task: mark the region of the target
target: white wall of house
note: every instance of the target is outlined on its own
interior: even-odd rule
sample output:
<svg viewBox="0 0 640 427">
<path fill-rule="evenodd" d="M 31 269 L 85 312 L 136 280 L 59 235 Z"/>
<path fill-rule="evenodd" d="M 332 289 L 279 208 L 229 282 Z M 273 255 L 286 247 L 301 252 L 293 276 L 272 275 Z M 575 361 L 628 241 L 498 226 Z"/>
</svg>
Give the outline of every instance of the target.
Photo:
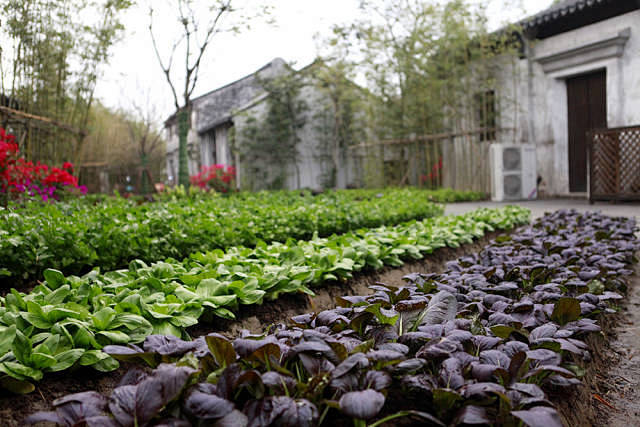
<svg viewBox="0 0 640 427">
<path fill-rule="evenodd" d="M 243 142 L 243 131 L 248 126 L 248 122 L 250 118 L 260 121 L 264 119 L 266 112 L 267 104 L 264 102 L 256 102 L 249 106 L 244 106 L 241 111 L 237 111 L 233 119 L 236 137 L 236 147 L 238 152 L 244 151 Z M 242 189 L 246 189 L 250 186 L 249 179 L 249 175 L 245 169 L 248 165 L 241 161 L 240 161 L 239 155 L 236 162 L 236 177 L 238 185 Z"/>
<path fill-rule="evenodd" d="M 319 189 L 326 188 L 327 178 L 332 168 L 332 159 L 326 157 L 331 155 L 331 151 L 327 151 L 327 144 L 332 144 L 331 135 L 326 135 L 322 133 L 325 128 L 320 122 L 322 113 L 331 108 L 328 104 L 327 96 L 311 83 L 302 87 L 298 96 L 307 103 L 308 108 L 304 113 L 305 125 L 298 132 L 299 143 L 297 147 L 297 163 L 288 165 L 285 174 L 284 189 L 297 189 L 302 188 Z M 258 101 L 238 112 L 233 116 L 233 120 L 236 134 L 236 143 L 240 152 L 242 148 L 242 134 L 248 123 L 249 118 L 253 118 L 259 122 L 264 121 L 267 113 L 268 103 L 265 97 L 261 97 Z M 339 158 L 335 184 L 339 188 L 343 188 L 352 183 L 349 178 L 356 175 L 352 170 L 353 165 L 347 161 L 346 154 Z M 250 166 L 239 162 L 237 166 L 238 179 L 241 184 L 247 185 L 245 168 Z M 265 168 L 269 165 L 260 165 Z M 275 176 L 276 172 L 270 175 Z"/>
<path fill-rule="evenodd" d="M 333 128 L 333 111 L 326 94 L 322 92 L 310 81 L 307 85 L 301 88 L 299 98 L 305 100 L 308 108 L 305 112 L 305 126 L 298 132 L 301 142 L 298 147 L 298 164 L 300 172 L 300 188 L 323 189 L 329 184 L 327 180 L 333 168 L 332 150 L 334 142 L 332 134 L 323 133 Z M 337 168 L 334 185 L 338 188 L 345 188 L 348 184 L 348 165 L 343 155 L 338 157 Z M 289 179 L 289 188 L 297 188 L 295 179 Z M 329 119 L 329 123 L 323 122 Z"/>
<path fill-rule="evenodd" d="M 567 79 L 599 70 L 606 70 L 607 127 L 640 125 L 640 10 L 632 12 L 547 38 L 532 42 L 530 59 L 522 59 L 514 66 L 518 76 L 514 81 L 514 73 L 502 72 L 496 86 L 505 101 L 501 101 L 500 126 L 514 128 L 515 132 L 510 142 L 535 143 L 537 148 L 537 162 L 538 174 L 545 180 L 548 193 L 560 195 L 569 193 L 569 179 Z M 510 102 L 517 98 L 517 103 Z"/>
<path fill-rule="evenodd" d="M 297 146 L 298 152 L 298 159 L 297 163 L 288 165 L 285 172 L 284 188 L 288 189 L 307 188 L 321 188 L 321 165 L 314 159 L 314 136 L 311 128 L 312 124 L 307 120 L 306 125 L 298 131 L 298 135 L 301 141 Z M 236 135 L 241 135 L 248 123 L 249 118 L 253 118 L 259 122 L 265 120 L 268 107 L 267 99 L 263 99 L 234 116 L 234 124 Z M 241 181 L 247 177 L 247 172 L 243 169 L 250 166 L 246 164 L 240 163 L 237 168 L 240 182 L 247 186 L 248 181 Z M 313 94 L 308 93 L 300 96 L 308 101 L 313 100 Z M 241 151 L 242 138 L 237 138 L 238 149 Z M 277 171 L 271 171 L 271 177 L 277 176 Z M 261 168 L 270 168 L 268 164 L 258 166 Z"/>
</svg>

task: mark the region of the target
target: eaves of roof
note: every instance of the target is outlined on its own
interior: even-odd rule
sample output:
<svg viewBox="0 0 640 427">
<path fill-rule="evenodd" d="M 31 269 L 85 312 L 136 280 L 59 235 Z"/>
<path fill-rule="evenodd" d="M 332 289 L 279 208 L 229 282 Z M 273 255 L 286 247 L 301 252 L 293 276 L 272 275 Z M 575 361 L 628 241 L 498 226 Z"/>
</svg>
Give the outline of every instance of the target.
<svg viewBox="0 0 640 427">
<path fill-rule="evenodd" d="M 200 128 L 196 130 L 197 133 L 201 135 L 208 132 L 217 127 L 226 123 L 232 123 L 232 115 L 227 115 L 229 116 L 225 116 L 214 122 L 210 123 L 205 127 Z"/>
<path fill-rule="evenodd" d="M 245 80 L 253 78 L 258 74 L 268 68 L 272 66 L 273 64 L 279 58 L 277 58 L 266 64 L 257 70 L 234 81 L 217 88 L 198 96 L 190 101 L 194 102 L 202 98 L 208 97 L 210 95 L 221 90 L 234 85 Z"/>
<path fill-rule="evenodd" d="M 522 22 L 522 26 L 525 28 L 531 27 L 543 24 L 554 20 L 563 18 L 583 11 L 596 5 L 606 2 L 610 0 L 565 0 L 552 5 L 546 9 L 531 17 L 526 19 Z"/>
<path fill-rule="evenodd" d="M 578 28 L 636 10 L 640 8 L 640 0 L 563 0 L 536 14 L 523 20 L 519 24 L 525 32 L 537 38 L 543 38 Z"/>
</svg>

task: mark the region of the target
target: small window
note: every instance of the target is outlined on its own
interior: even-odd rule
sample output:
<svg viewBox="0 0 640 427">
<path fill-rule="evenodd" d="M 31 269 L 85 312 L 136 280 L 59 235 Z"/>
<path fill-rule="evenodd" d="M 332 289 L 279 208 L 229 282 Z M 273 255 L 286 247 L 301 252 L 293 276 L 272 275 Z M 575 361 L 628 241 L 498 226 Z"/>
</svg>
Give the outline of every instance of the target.
<svg viewBox="0 0 640 427">
<path fill-rule="evenodd" d="M 496 99 L 494 89 L 475 94 L 474 99 L 474 108 L 478 127 L 483 130 L 480 133 L 480 141 L 492 141 L 496 139 L 497 114 L 496 113 Z"/>
</svg>

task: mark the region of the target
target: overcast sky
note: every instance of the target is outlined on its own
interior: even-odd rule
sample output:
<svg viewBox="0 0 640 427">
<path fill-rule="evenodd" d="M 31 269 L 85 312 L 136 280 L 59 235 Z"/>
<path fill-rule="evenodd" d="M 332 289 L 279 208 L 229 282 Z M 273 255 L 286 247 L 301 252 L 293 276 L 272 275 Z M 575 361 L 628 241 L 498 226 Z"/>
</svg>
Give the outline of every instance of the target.
<svg viewBox="0 0 640 427">
<path fill-rule="evenodd" d="M 277 26 L 256 24 L 251 30 L 234 35 L 222 34 L 214 38 L 205 55 L 203 65 L 195 95 L 202 94 L 253 72 L 278 56 L 301 67 L 313 61 L 318 52 L 314 35 L 328 36 L 332 25 L 352 22 L 361 17 L 358 8 L 359 0 L 272 0 L 272 14 Z M 144 1 L 128 11 L 123 20 L 126 29 L 124 40 L 114 46 L 110 63 L 104 70 L 104 75 L 97 87 L 97 97 L 110 108 L 129 107 L 133 99 L 150 99 L 150 103 L 154 104 L 160 119 L 165 118 L 174 109 L 171 92 L 154 55 L 148 29 L 148 7 Z M 486 4 L 490 29 L 498 28 L 502 24 L 533 14 L 549 6 L 553 0 L 476 0 L 481 4 Z M 159 38 L 169 42 L 176 30 L 175 19 L 170 14 L 159 12 L 154 24 L 159 34 Z M 155 6 L 162 0 L 153 0 Z M 511 7 L 515 2 L 519 6 Z"/>
</svg>

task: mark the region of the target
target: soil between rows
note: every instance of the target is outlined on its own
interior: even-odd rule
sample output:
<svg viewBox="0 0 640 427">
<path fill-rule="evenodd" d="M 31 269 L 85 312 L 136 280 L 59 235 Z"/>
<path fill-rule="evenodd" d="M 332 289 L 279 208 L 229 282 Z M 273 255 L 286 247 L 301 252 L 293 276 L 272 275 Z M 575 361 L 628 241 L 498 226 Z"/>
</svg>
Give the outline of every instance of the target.
<svg viewBox="0 0 640 427">
<path fill-rule="evenodd" d="M 211 323 L 197 325 L 188 329 L 190 336 L 195 337 L 214 332 L 218 332 L 230 336 L 237 336 L 244 329 L 254 333 L 262 332 L 263 328 L 274 323 L 286 322 L 293 316 L 315 310 L 319 311 L 335 307 L 335 297 L 347 295 L 366 295 L 372 293 L 369 287 L 377 282 L 399 286 L 403 284 L 402 277 L 412 272 L 440 272 L 444 270 L 446 262 L 480 250 L 492 239 L 505 232 L 495 232 L 488 234 L 470 244 L 463 245 L 458 248 L 440 248 L 422 260 L 406 263 L 400 268 L 385 268 L 377 272 L 359 273 L 355 274 L 353 279 L 345 283 L 327 283 L 313 290 L 317 294 L 313 297 L 302 294 L 283 295 L 274 301 L 265 301 L 262 305 L 242 306 L 235 320 L 217 319 Z M 85 368 L 48 375 L 36 385 L 36 391 L 26 395 L 15 395 L 0 390 L 0 426 L 21 426 L 25 417 L 35 412 L 52 410 L 51 401 L 69 394 L 92 390 L 107 395 L 117 386 L 123 376 L 131 366 L 121 362 L 121 367 L 115 371 L 107 373 L 101 373 L 89 368 Z"/>
<path fill-rule="evenodd" d="M 600 317 L 599 322 L 603 333 L 590 335 L 586 341 L 590 348 L 592 360 L 587 363 L 579 359 L 574 362 L 587 371 L 581 385 L 566 393 L 551 395 L 553 401 L 563 419 L 563 423 L 568 426 L 598 426 L 627 427 L 640 425 L 640 264 L 636 264 L 635 273 L 629 280 L 627 294 L 621 305 L 620 311 L 614 315 L 605 315 Z"/>
</svg>

